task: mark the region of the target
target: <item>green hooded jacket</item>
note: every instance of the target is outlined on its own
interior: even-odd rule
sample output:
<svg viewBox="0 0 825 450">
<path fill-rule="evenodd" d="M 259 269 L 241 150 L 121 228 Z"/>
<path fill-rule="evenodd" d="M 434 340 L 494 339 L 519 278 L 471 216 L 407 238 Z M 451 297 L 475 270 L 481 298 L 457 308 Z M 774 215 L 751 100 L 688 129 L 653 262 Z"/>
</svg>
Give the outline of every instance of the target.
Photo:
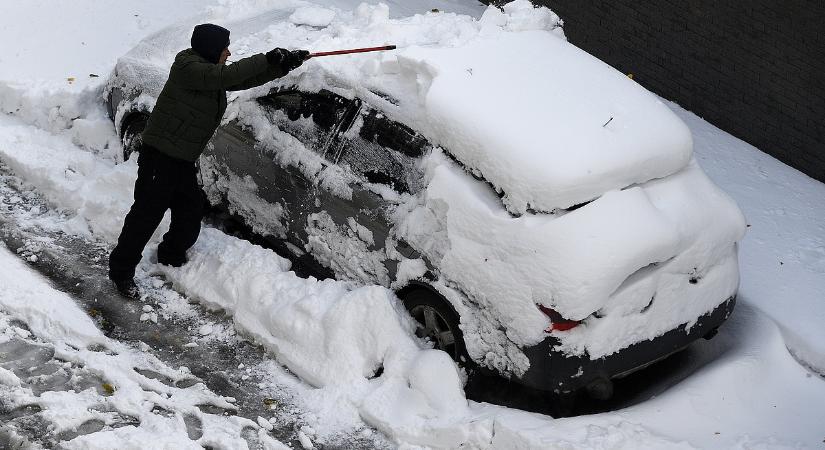
<svg viewBox="0 0 825 450">
<path fill-rule="evenodd" d="M 263 53 L 238 60 L 230 65 L 215 64 L 208 61 L 192 49 L 186 49 L 177 54 L 168 78 L 158 98 L 142 136 L 144 143 L 172 157 L 192 162 L 196 161 L 220 123 L 227 106 L 226 91 L 242 90 L 259 86 L 282 76 L 286 73 L 281 67 L 270 65 Z"/>
</svg>

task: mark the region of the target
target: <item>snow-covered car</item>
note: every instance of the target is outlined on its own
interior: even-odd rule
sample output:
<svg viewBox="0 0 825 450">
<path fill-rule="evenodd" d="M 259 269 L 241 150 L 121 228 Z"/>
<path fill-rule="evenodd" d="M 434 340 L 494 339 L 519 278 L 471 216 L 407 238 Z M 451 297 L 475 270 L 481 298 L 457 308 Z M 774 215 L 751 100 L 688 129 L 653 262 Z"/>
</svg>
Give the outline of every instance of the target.
<svg viewBox="0 0 825 450">
<path fill-rule="evenodd" d="M 488 368 L 537 389 L 564 392 L 585 388 L 599 397 L 609 396 L 612 380 L 674 353 L 700 337 L 711 337 L 732 311 L 739 282 L 737 246 L 746 226 L 737 205 L 708 179 L 693 157 L 691 132 L 664 104 L 634 81 L 566 42 L 556 14 L 519 0 L 500 9 L 489 7 L 480 18 L 440 12 L 391 19 L 386 5 L 361 5 L 349 10 L 307 5 L 286 7 L 224 25 L 232 31 L 233 53 L 243 55 L 279 46 L 317 51 L 395 43 L 398 52 L 312 59 L 287 77 L 258 88 L 231 95 L 226 117 L 199 162 L 208 201 L 236 216 L 277 250 L 294 258 L 310 259 L 342 280 L 392 287 L 419 325 L 418 333 L 468 367 Z M 136 144 L 176 52 L 187 47 L 192 21 L 156 33 L 120 59 L 107 87 L 108 105 L 128 155 Z"/>
</svg>

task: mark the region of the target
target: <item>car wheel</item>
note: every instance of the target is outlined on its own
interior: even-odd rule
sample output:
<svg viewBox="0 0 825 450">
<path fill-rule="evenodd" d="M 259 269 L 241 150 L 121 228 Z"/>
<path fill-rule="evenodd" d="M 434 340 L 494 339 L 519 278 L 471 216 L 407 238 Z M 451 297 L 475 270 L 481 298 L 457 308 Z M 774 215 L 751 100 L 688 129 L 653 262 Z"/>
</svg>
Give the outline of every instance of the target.
<svg viewBox="0 0 825 450">
<path fill-rule="evenodd" d="M 410 292 L 404 296 L 404 305 L 417 324 L 416 335 L 420 338 L 427 339 L 433 343 L 435 348 L 446 352 L 462 367 L 469 368 L 473 361 L 469 358 L 463 338 L 463 334 L 459 327 L 459 316 L 448 302 L 440 297 L 426 290 L 418 289 Z"/>
<path fill-rule="evenodd" d="M 131 154 L 139 151 L 142 144 L 142 139 L 141 135 L 148 121 L 148 117 L 141 115 L 137 117 L 127 121 L 124 127 L 122 134 L 123 161 L 127 161 Z"/>
</svg>

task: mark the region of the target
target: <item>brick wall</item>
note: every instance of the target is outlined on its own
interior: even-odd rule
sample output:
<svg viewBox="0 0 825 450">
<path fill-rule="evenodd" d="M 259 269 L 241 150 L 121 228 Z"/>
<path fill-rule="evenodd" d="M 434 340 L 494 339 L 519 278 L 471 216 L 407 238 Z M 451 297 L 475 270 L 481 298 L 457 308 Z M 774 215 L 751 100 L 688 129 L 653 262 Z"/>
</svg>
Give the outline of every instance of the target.
<svg viewBox="0 0 825 450">
<path fill-rule="evenodd" d="M 723 129 L 815 178 L 825 181 L 825 0 L 617 0 L 613 1 L 577 0 L 533 0 L 534 4 L 548 6 L 565 21 L 564 29 L 569 41 L 625 73 L 633 73 L 635 80 L 650 90 L 677 103 Z"/>
</svg>

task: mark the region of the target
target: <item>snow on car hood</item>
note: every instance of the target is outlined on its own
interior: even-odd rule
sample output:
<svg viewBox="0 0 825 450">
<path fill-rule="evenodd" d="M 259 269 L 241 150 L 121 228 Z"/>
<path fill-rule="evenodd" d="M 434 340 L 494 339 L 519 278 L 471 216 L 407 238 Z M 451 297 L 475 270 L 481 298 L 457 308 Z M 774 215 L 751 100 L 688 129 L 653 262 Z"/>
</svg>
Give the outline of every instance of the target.
<svg viewBox="0 0 825 450">
<path fill-rule="evenodd" d="M 399 59 L 404 69 L 417 72 L 423 102 L 428 113 L 430 137 L 443 146 L 468 168 L 481 175 L 504 193 L 504 202 L 512 212 L 523 213 L 529 209 L 545 211 L 568 207 L 594 199 L 608 191 L 672 174 L 685 166 L 692 155 L 692 140 L 687 126 L 652 94 L 613 68 L 548 32 L 534 31 L 498 33 L 488 38 L 481 37 L 461 47 L 432 49 L 422 48 L 405 51 Z"/>
</svg>

